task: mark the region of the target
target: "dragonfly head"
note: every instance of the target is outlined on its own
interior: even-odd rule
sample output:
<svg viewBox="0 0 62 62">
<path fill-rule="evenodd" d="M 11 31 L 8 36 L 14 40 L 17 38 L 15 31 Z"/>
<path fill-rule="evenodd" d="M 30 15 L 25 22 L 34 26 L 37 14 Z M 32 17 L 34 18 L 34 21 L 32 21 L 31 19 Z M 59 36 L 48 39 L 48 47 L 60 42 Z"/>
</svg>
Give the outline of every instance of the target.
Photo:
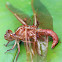
<svg viewBox="0 0 62 62">
<path fill-rule="evenodd" d="M 9 41 L 13 41 L 14 40 L 12 36 L 12 34 L 13 34 L 11 30 L 7 30 L 5 35 L 4 36 L 5 39 Z"/>
</svg>

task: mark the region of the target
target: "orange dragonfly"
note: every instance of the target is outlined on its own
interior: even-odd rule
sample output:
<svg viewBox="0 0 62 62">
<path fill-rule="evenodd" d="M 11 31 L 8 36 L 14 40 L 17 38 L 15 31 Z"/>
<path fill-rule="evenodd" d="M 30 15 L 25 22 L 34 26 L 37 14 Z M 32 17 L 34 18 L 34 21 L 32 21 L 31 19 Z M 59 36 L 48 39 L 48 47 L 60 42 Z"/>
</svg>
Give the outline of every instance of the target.
<svg viewBox="0 0 62 62">
<path fill-rule="evenodd" d="M 16 46 L 17 43 L 18 49 L 18 53 L 16 58 L 16 62 L 18 57 L 18 56 L 20 52 L 20 47 L 19 43 L 21 39 L 22 43 L 23 41 L 26 48 L 27 56 L 27 62 L 37 62 L 46 61 L 47 50 L 48 46 L 48 36 L 51 36 L 53 38 L 53 42 L 52 47 L 53 49 L 58 42 L 58 38 L 57 34 L 53 31 L 52 32 L 53 28 L 53 22 L 52 18 L 50 14 L 46 8 L 40 1 L 41 0 L 32 0 L 31 3 L 32 8 L 33 12 L 33 17 L 32 19 L 26 14 L 24 12 L 13 7 L 10 3 L 6 4 L 6 6 L 9 10 L 9 11 L 13 13 L 13 15 L 17 18 L 19 22 L 23 24 L 23 25 L 18 28 L 15 32 L 16 33 L 12 33 L 12 31 L 11 30 L 7 30 L 6 34 L 4 36 L 5 39 L 9 41 L 8 42 L 5 46 L 7 46 L 9 42 L 15 40 L 15 43 L 13 47 L 11 47 L 13 48 L 6 51 L 6 52 L 11 50 L 15 48 L 14 47 Z M 33 18 L 33 22 L 32 21 Z"/>
</svg>

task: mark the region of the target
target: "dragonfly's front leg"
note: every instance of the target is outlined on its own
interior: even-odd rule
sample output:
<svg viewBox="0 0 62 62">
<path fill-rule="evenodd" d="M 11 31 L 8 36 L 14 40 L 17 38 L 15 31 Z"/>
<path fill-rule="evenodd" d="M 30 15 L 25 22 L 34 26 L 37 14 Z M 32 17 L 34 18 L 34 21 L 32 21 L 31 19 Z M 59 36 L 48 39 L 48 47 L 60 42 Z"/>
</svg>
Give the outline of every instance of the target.
<svg viewBox="0 0 62 62">
<path fill-rule="evenodd" d="M 13 45 L 12 49 L 10 49 L 5 52 L 6 54 L 6 52 L 11 50 L 14 49 L 15 45 L 16 47 L 16 41 L 14 45 Z"/>
<path fill-rule="evenodd" d="M 8 41 L 8 43 L 6 45 L 4 44 L 6 47 L 8 45 L 10 41 Z"/>
</svg>

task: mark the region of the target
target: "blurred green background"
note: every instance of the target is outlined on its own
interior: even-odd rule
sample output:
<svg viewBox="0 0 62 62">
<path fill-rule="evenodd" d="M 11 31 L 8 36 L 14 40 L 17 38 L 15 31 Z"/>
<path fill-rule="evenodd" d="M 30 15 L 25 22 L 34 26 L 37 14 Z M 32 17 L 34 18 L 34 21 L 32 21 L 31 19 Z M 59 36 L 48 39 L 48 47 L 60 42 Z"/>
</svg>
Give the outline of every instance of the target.
<svg viewBox="0 0 62 62">
<path fill-rule="evenodd" d="M 17 47 L 16 45 L 15 49 L 9 52 L 8 51 L 5 55 L 4 53 L 6 50 L 12 48 L 12 47 L 14 43 L 14 41 L 9 44 L 8 47 L 6 47 L 2 44 L 6 44 L 8 42 L 4 39 L 4 35 L 6 31 L 6 30 L 11 29 L 14 33 L 16 29 L 20 26 L 21 26 L 20 22 L 16 19 L 12 13 L 7 9 L 5 5 L 7 3 L 5 2 L 10 2 L 14 7 L 19 9 L 23 11 L 29 15 L 29 16 L 32 15 L 31 0 L 0 0 L 0 62 L 13 62 L 14 59 L 15 61 L 15 56 L 17 53 Z M 47 62 L 62 62 L 62 0 L 41 0 L 41 1 L 46 8 L 47 8 L 51 15 L 53 19 L 53 29 L 57 34 L 59 38 L 59 43 L 57 45 L 54 49 L 51 49 L 52 42 L 49 42 L 48 50 L 47 57 Z M 22 45 L 24 44 L 20 45 L 20 52 L 17 62 L 23 62 L 21 61 L 26 62 L 26 51 L 24 45 Z"/>
</svg>

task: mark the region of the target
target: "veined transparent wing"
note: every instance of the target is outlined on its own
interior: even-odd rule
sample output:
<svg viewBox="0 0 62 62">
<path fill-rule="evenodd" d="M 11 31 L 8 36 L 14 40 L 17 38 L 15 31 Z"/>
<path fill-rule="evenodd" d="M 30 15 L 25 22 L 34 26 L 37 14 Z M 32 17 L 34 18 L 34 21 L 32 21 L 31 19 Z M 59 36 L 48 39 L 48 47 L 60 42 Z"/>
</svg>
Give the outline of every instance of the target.
<svg viewBox="0 0 62 62">
<path fill-rule="evenodd" d="M 51 15 L 47 9 L 41 2 L 40 0 L 32 0 L 32 4 L 33 14 L 36 14 L 37 22 L 37 24 L 38 28 L 49 29 L 53 29 L 53 21 Z"/>
<path fill-rule="evenodd" d="M 9 10 L 11 12 L 14 14 L 15 14 L 19 17 L 28 25 L 30 25 L 31 21 L 32 22 L 30 17 L 22 11 L 14 7 L 8 2 L 7 1 L 6 6 Z M 19 19 L 19 21 L 20 21 L 20 20 Z"/>
</svg>

